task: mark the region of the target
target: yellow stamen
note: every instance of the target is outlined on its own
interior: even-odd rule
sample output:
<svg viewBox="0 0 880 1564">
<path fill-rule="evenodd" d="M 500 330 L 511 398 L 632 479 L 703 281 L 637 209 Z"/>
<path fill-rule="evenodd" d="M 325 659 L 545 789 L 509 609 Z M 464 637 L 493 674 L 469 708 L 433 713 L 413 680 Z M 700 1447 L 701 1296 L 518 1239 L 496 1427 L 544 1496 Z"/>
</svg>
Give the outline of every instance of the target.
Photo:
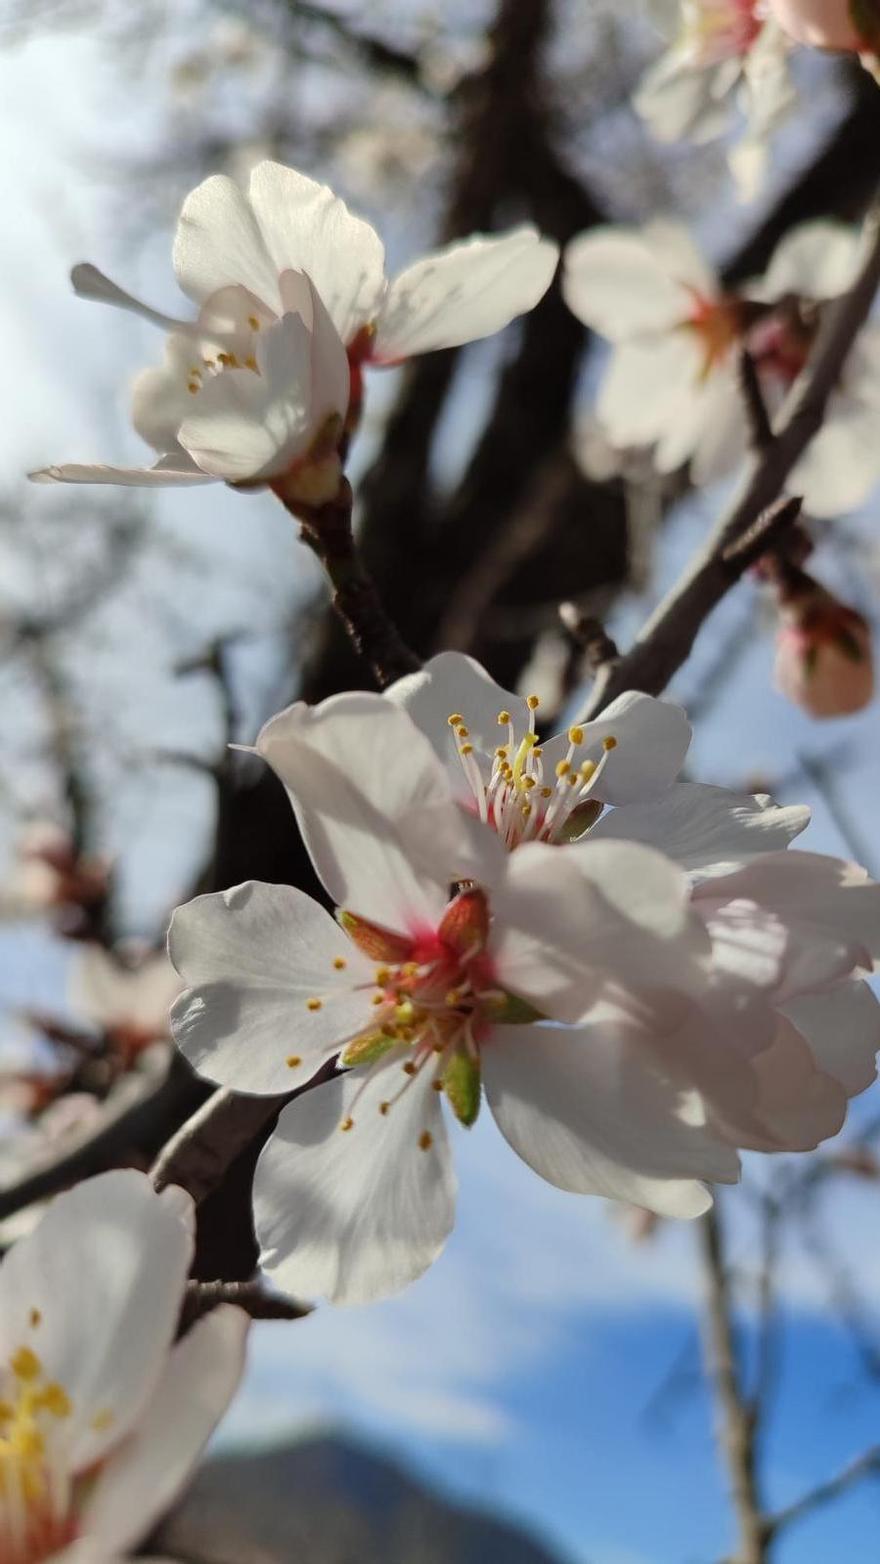
<svg viewBox="0 0 880 1564">
<path fill-rule="evenodd" d="M 420 1135 L 418 1145 L 424 1151 L 429 1150 L 433 1144 L 433 1135 L 427 1130 Z"/>
<path fill-rule="evenodd" d="M 322 1000 L 316 997 L 312 997 L 307 1000 L 307 1008 L 309 1011 L 316 1012 L 322 1010 Z"/>
<path fill-rule="evenodd" d="M 293 1054 L 287 1057 L 286 1062 L 287 1066 L 293 1069 L 298 1067 L 302 1061 L 300 1056 Z"/>
<path fill-rule="evenodd" d="M 617 746 L 618 742 L 616 738 L 609 735 L 603 741 L 603 748 L 606 752 L 615 749 Z"/>
</svg>

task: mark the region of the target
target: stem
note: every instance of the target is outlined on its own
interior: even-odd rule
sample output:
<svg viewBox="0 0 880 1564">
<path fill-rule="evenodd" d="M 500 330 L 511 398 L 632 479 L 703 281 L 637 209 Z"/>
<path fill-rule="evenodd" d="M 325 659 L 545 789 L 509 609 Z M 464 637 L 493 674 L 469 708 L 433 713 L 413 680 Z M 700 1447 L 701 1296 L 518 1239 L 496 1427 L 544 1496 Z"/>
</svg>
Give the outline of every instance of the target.
<svg viewBox="0 0 880 1564">
<path fill-rule="evenodd" d="M 420 668 L 420 661 L 403 641 L 381 602 L 375 586 L 364 565 L 353 536 L 352 525 L 353 496 L 350 484 L 344 478 L 334 499 L 318 506 L 307 506 L 287 501 L 280 489 L 274 490 L 285 506 L 300 521 L 302 538 L 312 549 L 322 564 L 332 588 L 332 605 L 359 655 L 367 662 L 380 689 L 384 689 L 395 680 Z"/>
<path fill-rule="evenodd" d="M 707 1374 L 714 1398 L 716 1433 L 727 1470 L 729 1489 L 737 1525 L 738 1537 L 736 1551 L 728 1564 L 769 1564 L 768 1527 L 763 1512 L 758 1489 L 755 1442 L 756 1420 L 748 1407 L 742 1390 L 733 1324 L 729 1278 L 724 1262 L 723 1239 L 718 1208 L 716 1203 L 699 1222 L 699 1230 L 705 1289 L 704 1346 Z"/>
</svg>

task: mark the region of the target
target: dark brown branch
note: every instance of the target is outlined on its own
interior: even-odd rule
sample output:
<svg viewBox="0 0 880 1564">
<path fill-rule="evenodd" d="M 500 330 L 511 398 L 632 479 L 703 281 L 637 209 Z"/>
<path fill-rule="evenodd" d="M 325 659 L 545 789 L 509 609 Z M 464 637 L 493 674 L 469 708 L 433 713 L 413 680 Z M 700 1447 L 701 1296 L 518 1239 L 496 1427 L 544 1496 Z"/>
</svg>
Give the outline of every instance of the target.
<svg viewBox="0 0 880 1564">
<path fill-rule="evenodd" d="M 593 615 L 585 613 L 573 602 L 564 602 L 559 605 L 559 618 L 572 640 L 583 652 L 587 666 L 594 675 L 606 664 L 615 662 L 620 655 L 615 642 L 608 634 L 600 620 Z"/>
<path fill-rule="evenodd" d="M 197 1204 L 217 1186 L 232 1163 L 277 1113 L 287 1097 L 248 1097 L 220 1088 L 180 1127 L 163 1148 L 150 1172 L 156 1190 L 161 1190 L 171 1184 L 184 1188 Z"/>
<path fill-rule="evenodd" d="M 755 1422 L 743 1392 L 734 1334 L 729 1278 L 725 1263 L 720 1219 L 716 1203 L 700 1221 L 699 1230 L 705 1292 L 705 1350 L 707 1374 L 714 1398 L 717 1437 L 727 1470 L 730 1493 L 738 1530 L 737 1549 L 728 1564 L 767 1564 L 767 1531 L 758 1490 L 755 1444 Z"/>
<path fill-rule="evenodd" d="M 380 689 L 421 667 L 419 660 L 404 643 L 383 605 L 372 580 L 365 568 L 354 540 L 352 528 L 352 490 L 344 478 L 335 499 L 321 506 L 306 508 L 287 501 L 281 488 L 275 490 L 285 507 L 301 521 L 301 537 L 312 549 L 322 564 L 332 588 L 332 605 L 356 651 L 366 661 Z"/>
<path fill-rule="evenodd" d="M 772 442 L 773 436 L 771 423 L 761 386 L 755 359 L 746 347 L 742 347 L 738 360 L 738 374 L 740 389 L 749 427 L 751 448 L 754 453 L 762 453 Z"/>
<path fill-rule="evenodd" d="M 191 1281 L 186 1286 L 180 1320 L 180 1333 L 184 1332 L 197 1320 L 221 1304 L 229 1303 L 243 1309 L 252 1319 L 267 1320 L 293 1320 L 305 1317 L 312 1312 L 311 1306 L 268 1292 L 258 1281 L 230 1282 L 218 1280 L 209 1282 Z"/>
<path fill-rule="evenodd" d="M 781 428 L 763 454 L 756 461 L 730 511 L 720 521 L 708 543 L 646 625 L 631 650 L 597 680 L 589 715 L 594 715 L 619 694 L 631 688 L 659 695 L 688 657 L 703 623 L 751 561 L 735 554 L 736 547 L 778 499 L 795 464 L 821 426 L 829 399 L 838 381 L 851 346 L 868 315 L 880 281 L 880 225 L 876 208 L 869 221 L 870 236 L 866 259 L 851 289 L 829 310 L 809 362 L 804 383 L 790 403 Z"/>
</svg>

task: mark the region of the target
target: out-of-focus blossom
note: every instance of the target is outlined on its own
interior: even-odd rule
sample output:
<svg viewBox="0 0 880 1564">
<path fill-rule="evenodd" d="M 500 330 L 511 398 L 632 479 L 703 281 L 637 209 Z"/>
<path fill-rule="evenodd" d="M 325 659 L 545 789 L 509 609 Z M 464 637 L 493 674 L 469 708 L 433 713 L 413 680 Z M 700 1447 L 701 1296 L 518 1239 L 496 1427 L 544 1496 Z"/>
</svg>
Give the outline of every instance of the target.
<svg viewBox="0 0 880 1564">
<path fill-rule="evenodd" d="M 141 374 L 134 386 L 133 422 L 160 457 L 149 470 L 73 465 L 49 468 L 31 475 L 40 481 L 165 485 L 220 480 L 237 484 L 283 484 L 285 496 L 300 503 L 320 503 L 338 492 L 343 441 L 358 419 L 364 364 L 391 364 L 418 353 L 462 344 L 495 332 L 535 304 L 549 286 L 557 262 L 558 248 L 527 224 L 498 237 L 476 236 L 426 256 L 389 281 L 385 275 L 383 245 L 372 226 L 354 215 L 329 188 L 279 164 L 265 160 L 253 168 L 247 193 L 227 175 L 212 176 L 190 193 L 183 205 L 173 249 L 179 286 L 200 306 L 196 323 L 178 322 L 146 307 L 90 266 L 75 267 L 72 280 L 79 295 L 134 311 L 170 331 L 164 368 Z"/>
<path fill-rule="evenodd" d="M 174 1343 L 193 1246 L 193 1207 L 188 1195 L 173 1187 L 158 1197 L 145 1176 L 133 1171 L 104 1174 L 57 1198 L 34 1231 L 14 1245 L 0 1266 L 0 1555 L 11 1564 L 103 1564 L 135 1545 L 173 1501 L 239 1383 L 248 1320 L 241 1310 L 219 1307 Z"/>
<path fill-rule="evenodd" d="M 769 411 L 776 416 L 796 389 L 816 333 L 823 303 L 843 293 L 855 275 L 861 251 L 856 230 L 821 220 L 796 227 L 777 247 L 765 276 L 726 293 L 681 225 L 661 220 L 642 229 L 596 228 L 576 238 L 566 250 L 563 290 L 575 315 L 614 344 L 611 360 L 600 388 L 596 411 L 610 439 L 621 448 L 652 446 L 656 468 L 665 474 L 688 462 L 695 482 L 705 484 L 732 473 L 748 451 L 749 431 L 738 378 L 738 356 L 743 347 L 753 356 Z M 829 404 L 826 420 L 792 474 L 791 483 L 812 514 L 825 517 L 840 514 L 861 505 L 880 475 L 880 444 L 875 437 L 880 410 L 880 329 L 871 324 L 861 332 Z"/>
<path fill-rule="evenodd" d="M 861 53 L 876 52 L 880 43 L 880 6 L 876 0 L 769 0 L 770 13 L 791 39 L 808 46 Z"/>
<path fill-rule="evenodd" d="M 506 830 L 506 810 L 530 805 L 526 765 L 536 748 L 528 701 L 510 770 L 488 785 L 505 800 L 497 817 L 483 777 L 470 791 L 469 765 L 485 766 L 484 716 L 500 693 L 472 663 L 448 715 L 453 659 L 408 690 L 425 732 L 393 697 L 356 694 L 335 697 L 314 709 L 296 705 L 269 722 L 256 745 L 288 789 L 309 852 L 343 928 L 291 887 L 246 885 L 177 910 L 169 950 L 187 986 L 171 1013 L 175 1039 L 195 1068 L 216 1082 L 250 1093 L 279 1093 L 309 1079 L 337 1052 L 349 1072 L 302 1094 L 285 1109 L 256 1171 L 255 1216 L 265 1270 L 286 1289 L 355 1303 L 401 1287 L 435 1259 L 452 1224 L 454 1190 L 441 1108 L 443 1095 L 465 1125 L 477 1116 L 482 1089 L 505 1139 L 538 1174 L 564 1189 L 619 1198 L 667 1215 L 695 1215 L 709 1200 L 699 1180 L 728 1181 L 738 1174 L 737 1147 L 801 1150 L 837 1132 L 848 1096 L 869 1084 L 880 1031 L 877 1002 L 857 976 L 880 955 L 880 889 L 853 865 L 781 850 L 806 823 L 807 812 L 716 789 L 672 783 L 683 754 L 681 713 L 658 702 L 623 701 L 615 721 L 641 748 L 601 774 L 618 795 L 641 799 L 582 821 L 578 840 L 530 839 Z M 564 739 L 555 777 L 583 779 L 567 751 L 595 741 L 603 759 L 625 749 L 601 726 Z M 432 678 L 463 780 L 452 782 L 433 721 Z M 501 709 L 505 729 L 521 715 L 511 696 Z M 474 707 L 474 746 L 461 731 L 467 706 Z"/>
<path fill-rule="evenodd" d="M 798 571 L 795 582 L 782 592 L 774 674 L 776 686 L 787 697 L 815 717 L 837 717 L 859 712 L 871 701 L 874 691 L 874 671 L 870 625 L 861 614 L 845 605 L 805 573 Z"/>
<path fill-rule="evenodd" d="M 633 103 L 660 141 L 707 141 L 728 131 L 734 111 L 739 110 L 744 127 L 730 154 L 730 165 L 744 197 L 754 195 L 763 174 L 769 137 L 793 107 L 794 95 L 788 72 L 788 45 L 784 34 L 762 0 L 683 0 L 657 18 L 667 23 L 672 45 L 644 75 Z"/>
<path fill-rule="evenodd" d="M 24 917 L 44 914 L 52 910 L 68 907 L 88 908 L 100 902 L 108 892 L 108 867 L 103 861 L 83 856 L 77 852 L 68 832 L 54 821 L 33 820 L 23 828 L 16 843 L 15 861 L 0 890 L 0 915 L 7 917 Z"/>
<path fill-rule="evenodd" d="M 102 947 L 88 942 L 77 949 L 69 969 L 68 1002 L 77 1018 L 104 1031 L 121 1032 L 142 1039 L 143 1045 L 168 1035 L 168 1010 L 180 989 L 180 983 L 164 952 L 150 954 L 137 966 L 127 966 Z"/>
</svg>

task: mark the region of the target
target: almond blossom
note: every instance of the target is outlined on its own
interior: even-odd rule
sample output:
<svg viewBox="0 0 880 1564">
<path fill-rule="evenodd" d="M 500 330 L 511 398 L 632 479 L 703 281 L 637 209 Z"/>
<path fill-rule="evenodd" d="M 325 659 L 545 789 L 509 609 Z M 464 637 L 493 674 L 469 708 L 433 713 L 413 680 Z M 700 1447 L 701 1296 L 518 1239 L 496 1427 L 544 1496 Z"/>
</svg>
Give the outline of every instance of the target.
<svg viewBox="0 0 880 1564">
<path fill-rule="evenodd" d="M 788 45 L 783 31 L 761 0 L 675 0 L 670 4 L 654 8 L 663 30 L 673 37 L 670 47 L 645 74 L 634 98 L 634 105 L 659 140 L 666 142 L 687 139 L 702 143 L 726 132 L 733 110 L 739 108 L 744 126 L 728 158 L 743 197 L 756 193 L 765 169 L 767 139 L 791 111 L 795 99 L 788 72 Z"/>
<path fill-rule="evenodd" d="M 145 1175 L 127 1170 L 91 1178 L 54 1201 L 35 1230 L 15 1244 L 0 1266 L 0 1554 L 6 1564 L 105 1564 L 137 1543 L 173 1501 L 235 1390 L 241 1374 L 248 1319 L 241 1310 L 225 1305 L 210 1313 L 175 1344 L 182 1296 L 192 1254 L 194 1213 L 190 1198 L 174 1187 L 157 1196 Z"/>
<path fill-rule="evenodd" d="M 777 247 L 764 277 L 726 293 L 681 225 L 660 219 L 641 230 L 613 227 L 595 229 L 574 239 L 566 251 L 563 290 L 572 312 L 614 345 L 598 396 L 597 414 L 609 438 L 619 447 L 651 446 L 658 471 L 669 473 L 688 461 L 694 481 L 702 485 L 732 473 L 748 451 L 748 429 L 737 373 L 739 351 L 746 346 L 754 359 L 769 410 L 776 415 L 797 392 L 817 326 L 819 306 L 844 292 L 855 275 L 860 251 L 857 231 L 833 222 L 816 221 L 794 228 Z M 880 452 L 875 436 L 880 403 L 880 327 L 869 325 L 859 336 L 828 409 L 827 419 L 792 473 L 791 484 L 813 514 L 826 518 L 855 508 L 864 501 L 880 474 Z"/>
<path fill-rule="evenodd" d="M 875 689 L 871 629 L 864 617 L 841 602 L 801 571 L 796 587 L 785 592 L 780 601 L 780 628 L 777 634 L 774 682 L 780 691 L 815 717 L 836 717 L 861 711 L 871 700 Z"/>
<path fill-rule="evenodd" d="M 440 1252 L 454 1217 L 454 1182 L 441 1102 L 466 1126 L 476 1118 L 482 1094 L 505 1139 L 540 1176 L 564 1189 L 622 1199 L 668 1215 L 694 1216 L 710 1203 L 704 1184 L 738 1177 L 738 1146 L 797 1150 L 837 1131 L 848 1094 L 866 1084 L 877 1030 L 859 987 L 855 1003 L 860 1030 L 838 1071 L 830 1017 L 813 1053 L 808 1019 L 783 1014 L 782 1005 L 847 982 L 880 952 L 880 890 L 849 866 L 795 854 L 797 891 L 782 848 L 803 825 L 805 814 L 714 790 L 670 786 L 686 746 L 687 724 L 678 710 L 631 696 L 608 721 L 567 733 L 556 779 L 574 797 L 586 780 L 647 802 L 621 805 L 572 842 L 549 819 L 561 789 L 539 804 L 532 703 L 502 694 L 472 664 L 442 736 L 405 711 L 401 696 L 351 694 L 282 712 L 265 727 L 256 746 L 285 784 L 316 871 L 338 909 L 336 922 L 298 889 L 250 883 L 177 909 L 168 938 L 171 957 L 187 986 L 171 1012 L 174 1037 L 199 1074 L 243 1092 L 280 1094 L 308 1081 L 336 1054 L 347 1073 L 313 1087 L 285 1106 L 257 1169 L 253 1204 L 264 1269 L 286 1290 L 355 1303 L 398 1289 L 421 1273 Z M 481 807 L 473 769 L 492 763 L 470 736 L 483 730 L 486 700 L 500 693 L 503 730 L 525 719 L 511 770 Z M 418 685 L 405 682 L 410 711 L 438 711 L 453 682 L 438 683 L 432 665 Z M 511 802 L 503 790 L 543 816 L 536 835 L 509 828 Z M 450 732 L 458 749 L 454 783 L 445 763 Z M 580 748 L 600 755 L 575 766 Z"/>
<path fill-rule="evenodd" d="M 39 481 L 171 485 L 220 480 L 236 484 L 283 483 L 286 497 L 310 504 L 333 497 L 338 489 L 345 438 L 358 423 L 364 365 L 388 365 L 433 349 L 456 346 L 494 333 L 539 302 L 555 272 L 559 249 L 526 224 L 497 237 L 477 235 L 429 254 L 388 281 L 380 236 L 326 186 L 280 164 L 264 160 L 251 173 L 247 193 L 227 175 L 210 176 L 183 202 L 174 245 L 174 267 L 180 287 L 199 307 L 195 322 L 173 320 L 141 303 L 88 264 L 75 267 L 71 278 L 78 295 L 132 311 L 169 331 L 164 367 L 141 374 L 134 384 L 132 416 L 136 430 L 159 454 L 154 466 L 143 470 L 69 464 L 30 475 Z"/>
</svg>

